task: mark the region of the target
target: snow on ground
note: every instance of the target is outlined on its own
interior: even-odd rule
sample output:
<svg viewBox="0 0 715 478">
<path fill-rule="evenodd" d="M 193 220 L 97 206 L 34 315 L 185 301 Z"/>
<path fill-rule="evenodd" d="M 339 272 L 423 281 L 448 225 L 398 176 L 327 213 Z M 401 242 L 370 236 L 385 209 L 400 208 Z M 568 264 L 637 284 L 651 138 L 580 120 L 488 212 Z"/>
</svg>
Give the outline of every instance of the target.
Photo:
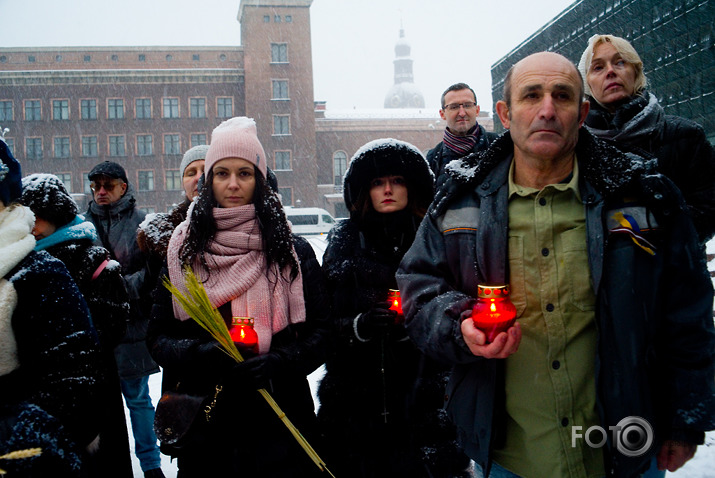
<svg viewBox="0 0 715 478">
<path fill-rule="evenodd" d="M 674 473 L 666 473 L 666 477 L 681 478 L 712 478 L 715 474 L 714 468 L 715 464 L 715 431 L 706 433 L 705 443 L 698 447 L 695 457 L 679 470 Z M 155 406 L 161 394 L 161 372 L 151 376 L 149 382 L 151 396 Z M 708 267 L 715 285 L 715 238 L 707 244 L 708 262 Z M 320 261 L 325 248 L 325 236 L 307 236 Z M 316 405 L 317 411 L 318 403 L 315 393 L 320 380 L 325 372 L 322 366 L 308 377 Z M 177 472 L 176 463 L 170 461 L 169 457 L 162 455 L 162 469 L 167 478 L 175 478 Z M 143 478 L 139 463 L 133 453 L 134 446 L 131 428 L 129 426 L 130 441 L 135 478 Z M 126 421 L 130 423 L 128 412 L 125 407 Z"/>
</svg>

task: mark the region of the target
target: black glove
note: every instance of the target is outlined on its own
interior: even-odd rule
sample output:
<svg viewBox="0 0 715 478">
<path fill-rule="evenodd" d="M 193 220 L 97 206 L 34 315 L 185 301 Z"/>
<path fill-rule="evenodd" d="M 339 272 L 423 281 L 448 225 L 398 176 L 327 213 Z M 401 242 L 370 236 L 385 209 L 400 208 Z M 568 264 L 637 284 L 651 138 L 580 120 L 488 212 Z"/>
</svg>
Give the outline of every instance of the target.
<svg viewBox="0 0 715 478">
<path fill-rule="evenodd" d="M 284 366 L 284 360 L 282 355 L 276 352 L 268 352 L 266 354 L 255 356 L 235 365 L 231 372 L 231 380 L 242 386 L 257 390 L 257 389 L 269 387 L 269 381 L 277 375 Z"/>
<path fill-rule="evenodd" d="M 378 336 L 387 332 L 395 323 L 397 312 L 389 309 L 390 301 L 376 303 L 372 308 L 367 311 L 360 314 L 357 319 L 357 327 L 360 338 L 366 339 Z"/>
<path fill-rule="evenodd" d="M 194 353 L 191 362 L 200 368 L 229 369 L 236 362 L 232 358 L 222 351 L 221 347 L 217 341 L 214 340 L 198 344 L 194 349 Z"/>
</svg>

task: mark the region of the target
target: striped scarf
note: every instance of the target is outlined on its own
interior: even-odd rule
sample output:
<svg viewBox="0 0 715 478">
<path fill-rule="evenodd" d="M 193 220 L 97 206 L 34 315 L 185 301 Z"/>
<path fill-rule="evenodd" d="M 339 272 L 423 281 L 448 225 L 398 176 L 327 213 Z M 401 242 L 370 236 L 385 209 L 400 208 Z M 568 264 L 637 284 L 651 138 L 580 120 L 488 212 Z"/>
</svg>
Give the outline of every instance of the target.
<svg viewBox="0 0 715 478">
<path fill-rule="evenodd" d="M 480 130 L 477 124 L 464 136 L 458 136 L 451 133 L 448 128 L 445 128 L 443 140 L 444 144 L 458 155 L 463 156 L 472 151 L 479 138 Z"/>
<path fill-rule="evenodd" d="M 213 212 L 217 225 L 217 232 L 205 252 L 206 261 L 210 267 L 210 276 L 197 259 L 192 265 L 194 272 L 203 283 L 210 301 L 216 308 L 230 301 L 232 316 L 253 317 L 259 341 L 259 354 L 269 352 L 272 335 L 282 330 L 290 324 L 305 321 L 305 308 L 301 273 L 292 283 L 279 278 L 275 284 L 268 279 L 278 277 L 278 271 L 267 272 L 262 238 L 253 204 L 234 208 L 214 208 Z M 167 258 L 170 281 L 181 291 L 185 292 L 182 264 L 179 258 L 179 250 L 186 237 L 192 214 L 190 210 L 186 220 L 177 227 L 169 243 Z M 180 321 L 190 318 L 174 300 L 174 314 Z M 288 275 L 287 271 L 283 271 L 283 275 Z"/>
</svg>

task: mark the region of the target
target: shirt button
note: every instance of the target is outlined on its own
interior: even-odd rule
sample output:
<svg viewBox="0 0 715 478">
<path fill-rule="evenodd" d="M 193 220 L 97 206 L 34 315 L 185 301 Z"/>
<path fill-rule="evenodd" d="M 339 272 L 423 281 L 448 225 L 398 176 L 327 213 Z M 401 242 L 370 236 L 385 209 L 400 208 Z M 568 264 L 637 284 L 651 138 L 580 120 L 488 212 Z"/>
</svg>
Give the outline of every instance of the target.
<svg viewBox="0 0 715 478">
<path fill-rule="evenodd" d="M 552 363 L 552 367 L 554 370 L 558 370 L 560 367 L 560 362 L 558 360 L 554 360 Z"/>
<path fill-rule="evenodd" d="M 546 310 L 549 312 L 553 312 L 555 308 L 554 305 L 549 303 L 549 304 L 546 305 Z"/>
<path fill-rule="evenodd" d="M 539 203 L 541 206 L 545 206 L 547 202 L 545 198 L 539 198 Z"/>
<path fill-rule="evenodd" d="M 547 248 L 543 248 L 541 251 L 542 255 L 545 257 L 547 257 L 549 254 L 549 249 Z"/>
<path fill-rule="evenodd" d="M 569 421 L 567 417 L 563 417 L 561 421 L 561 425 L 564 427 L 568 426 L 569 422 Z"/>
</svg>

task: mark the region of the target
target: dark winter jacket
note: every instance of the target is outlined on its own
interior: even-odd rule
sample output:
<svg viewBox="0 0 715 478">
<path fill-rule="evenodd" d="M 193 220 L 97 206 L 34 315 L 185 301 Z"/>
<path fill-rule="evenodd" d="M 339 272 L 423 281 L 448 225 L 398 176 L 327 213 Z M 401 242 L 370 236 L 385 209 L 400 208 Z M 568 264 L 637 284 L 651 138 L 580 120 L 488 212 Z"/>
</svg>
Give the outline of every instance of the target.
<svg viewBox="0 0 715 478">
<path fill-rule="evenodd" d="M 150 279 L 152 266 L 138 247 L 137 240 L 137 228 L 144 219 L 146 214 L 136 208 L 133 188 L 129 184 L 127 190 L 122 198 L 110 205 L 102 206 L 93 201 L 89 203 L 86 219 L 94 224 L 102 244 L 122 267 L 122 273 L 131 304 L 131 314 L 125 337 L 115 350 L 118 369 L 121 379 L 135 379 L 160 371 L 150 356 L 145 343 L 146 333 L 151 305 L 151 290 L 153 286 Z"/>
<path fill-rule="evenodd" d="M 160 283 L 154 293 L 154 303 L 147 341 L 153 357 L 163 368 L 165 389 L 174 387 L 180 382 L 180 390 L 213 396 L 217 384 L 223 386 L 218 398 L 214 416 L 199 442 L 179 455 L 179 468 L 188 470 L 189 476 L 193 476 L 197 467 L 201 467 L 203 476 L 209 471 L 215 476 L 227 476 L 219 473 L 247 476 L 296 477 L 311 476 L 317 469 L 278 418 L 251 384 L 243 384 L 230 380 L 233 361 L 216 348 L 208 352 L 203 349 L 213 341 L 209 335 L 192 320 L 180 321 L 174 318 L 170 294 Z M 316 443 L 314 405 L 306 376 L 311 373 L 325 361 L 325 351 L 329 330 L 330 304 L 327 299 L 326 285 L 312 247 L 305 239 L 294 236 L 294 246 L 300 263 L 306 312 L 306 321 L 289 327 L 273 335 L 270 353 L 275 352 L 282 357 L 278 370 L 267 386 L 269 392 L 291 421 L 312 444 Z M 219 458 L 209 466 L 207 456 Z M 236 440 L 227 439 L 229 433 L 236 435 Z M 168 273 L 164 268 L 162 277 Z"/>
<path fill-rule="evenodd" d="M 125 334 L 130 312 L 129 298 L 124 285 L 119 264 L 110 258 L 108 251 L 104 247 L 92 245 L 97 236 L 92 223 L 83 222 L 80 215 L 73 221 L 37 243 L 36 250 L 45 250 L 65 264 L 79 288 L 89 307 L 93 324 L 99 335 L 105 380 L 101 384 L 98 400 L 102 405 L 97 420 L 100 430 L 99 447 L 86 462 L 92 468 L 88 472 L 90 476 L 99 475 L 110 477 L 132 477 L 132 471 L 128 435 L 114 350 Z"/>
<path fill-rule="evenodd" d="M 16 463 L 2 462 L 2 468 L 19 467 L 18 476 L 49 476 L 53 474 L 73 476 L 79 472 L 81 451 L 99 433 L 96 418 L 98 410 L 97 392 L 102 377 L 99 363 L 99 346 L 96 332 L 91 324 L 87 304 L 62 263 L 45 252 L 32 251 L 0 279 L 2 292 L 0 320 L 11 320 L 10 324 L 1 324 L 4 345 L 12 335 L 16 353 L 0 346 L 0 364 L 5 371 L 0 378 L 0 455 L 10 451 L 40 446 L 43 450 L 41 457 Z M 29 469 L 43 470 L 49 474 L 24 475 Z M 20 366 L 7 368 L 8 360 L 16 362 Z M 13 307 L 12 295 L 17 300 Z"/>
<path fill-rule="evenodd" d="M 605 468 L 609 476 L 631 477 L 644 470 L 664 439 L 686 440 L 696 444 L 702 441 L 703 431 L 715 428 L 715 393 L 713 357 L 715 338 L 712 316 L 713 292 L 693 227 L 679 192 L 665 176 L 647 172 L 644 163 L 635 155 L 626 155 L 599 141 L 582 128 L 576 150 L 580 174 L 579 186 L 585 210 L 590 278 L 597 297 L 596 318 L 599 334 L 597 359 L 597 407 L 603 427 L 614 426 L 626 416 L 644 417 L 655 429 L 654 445 L 645 455 L 629 458 L 617 452 L 608 437 Z M 508 132 L 481 155 L 466 157 L 460 168 L 456 168 L 425 219 L 411 250 L 406 254 L 397 276 L 402 293 L 409 334 L 426 353 L 455 365 L 448 389 L 448 411 L 455 421 L 468 454 L 483 468 L 490 468 L 490 449 L 501 442 L 499 432 L 504 428 L 503 386 L 499 387 L 504 362 L 472 356 L 460 332 L 460 314 L 472 307 L 479 283 L 509 283 L 507 240 L 508 234 L 508 173 L 514 145 Z M 635 201 L 631 206 L 650 217 L 651 229 L 641 231 L 656 248 L 655 257 L 642 250 L 628 235 L 609 230 L 607 222 L 612 213 L 622 210 L 625 196 Z"/>
<path fill-rule="evenodd" d="M 168 213 L 159 213 L 149 216 L 140 225 L 138 230 L 137 239 L 139 247 L 145 254 L 153 256 L 162 261 L 166 258 L 166 254 L 171 236 L 178 225 L 186 219 L 187 214 L 191 201 L 185 200 Z"/>
<path fill-rule="evenodd" d="M 611 114 L 594 100 L 591 101 L 591 109 L 585 123 L 590 132 L 600 138 L 613 141 L 617 147 L 638 153 L 642 150 L 657 157 L 657 170 L 672 180 L 681 191 L 688 206 L 701 241 L 705 242 L 715 235 L 715 152 L 706 137 L 703 128 L 691 120 L 678 116 L 666 115 L 662 108 L 653 94 L 645 94 L 620 107 L 616 114 Z"/>
<path fill-rule="evenodd" d="M 380 336 L 357 338 L 356 317 L 387 299 L 388 289 L 396 289 L 395 271 L 412 242 L 421 218 L 406 209 L 391 214 L 378 214 L 372 210 L 365 216 L 356 211 L 349 220 L 339 222 L 329 234 L 328 246 L 323 257 L 323 268 L 333 302 L 333 333 L 325 374 L 318 391 L 320 405 L 318 416 L 325 442 L 325 458 L 336 476 L 351 477 L 446 476 L 451 471 L 456 477 L 469 463 L 455 443 L 456 435 L 442 408 L 448 369 L 425 357 L 406 336 L 404 325 L 397 323 Z M 389 150 L 384 157 L 378 152 L 379 161 L 368 152 L 356 154 L 345 177 L 347 207 L 352 208 L 352 198 L 361 196 L 359 190 L 368 188 L 372 178 L 381 176 L 389 169 L 390 173 L 421 177 L 429 186 L 432 174 L 422 156 L 417 154 L 400 165 L 388 165 L 395 153 Z M 420 203 L 430 203 L 431 188 L 408 187 L 408 194 L 420 195 Z M 376 173 L 374 164 L 383 169 Z M 416 183 L 411 177 L 407 185 Z"/>
<path fill-rule="evenodd" d="M 436 179 L 436 188 L 439 189 L 446 179 L 445 166 L 451 161 L 462 158 L 467 155 L 459 155 L 454 151 L 444 146 L 444 142 L 441 142 L 426 153 L 426 158 L 433 173 Z M 480 125 L 477 125 L 478 131 L 478 139 L 472 150 L 469 154 L 478 152 L 486 149 L 498 137 L 498 133 L 488 132 Z"/>
</svg>

